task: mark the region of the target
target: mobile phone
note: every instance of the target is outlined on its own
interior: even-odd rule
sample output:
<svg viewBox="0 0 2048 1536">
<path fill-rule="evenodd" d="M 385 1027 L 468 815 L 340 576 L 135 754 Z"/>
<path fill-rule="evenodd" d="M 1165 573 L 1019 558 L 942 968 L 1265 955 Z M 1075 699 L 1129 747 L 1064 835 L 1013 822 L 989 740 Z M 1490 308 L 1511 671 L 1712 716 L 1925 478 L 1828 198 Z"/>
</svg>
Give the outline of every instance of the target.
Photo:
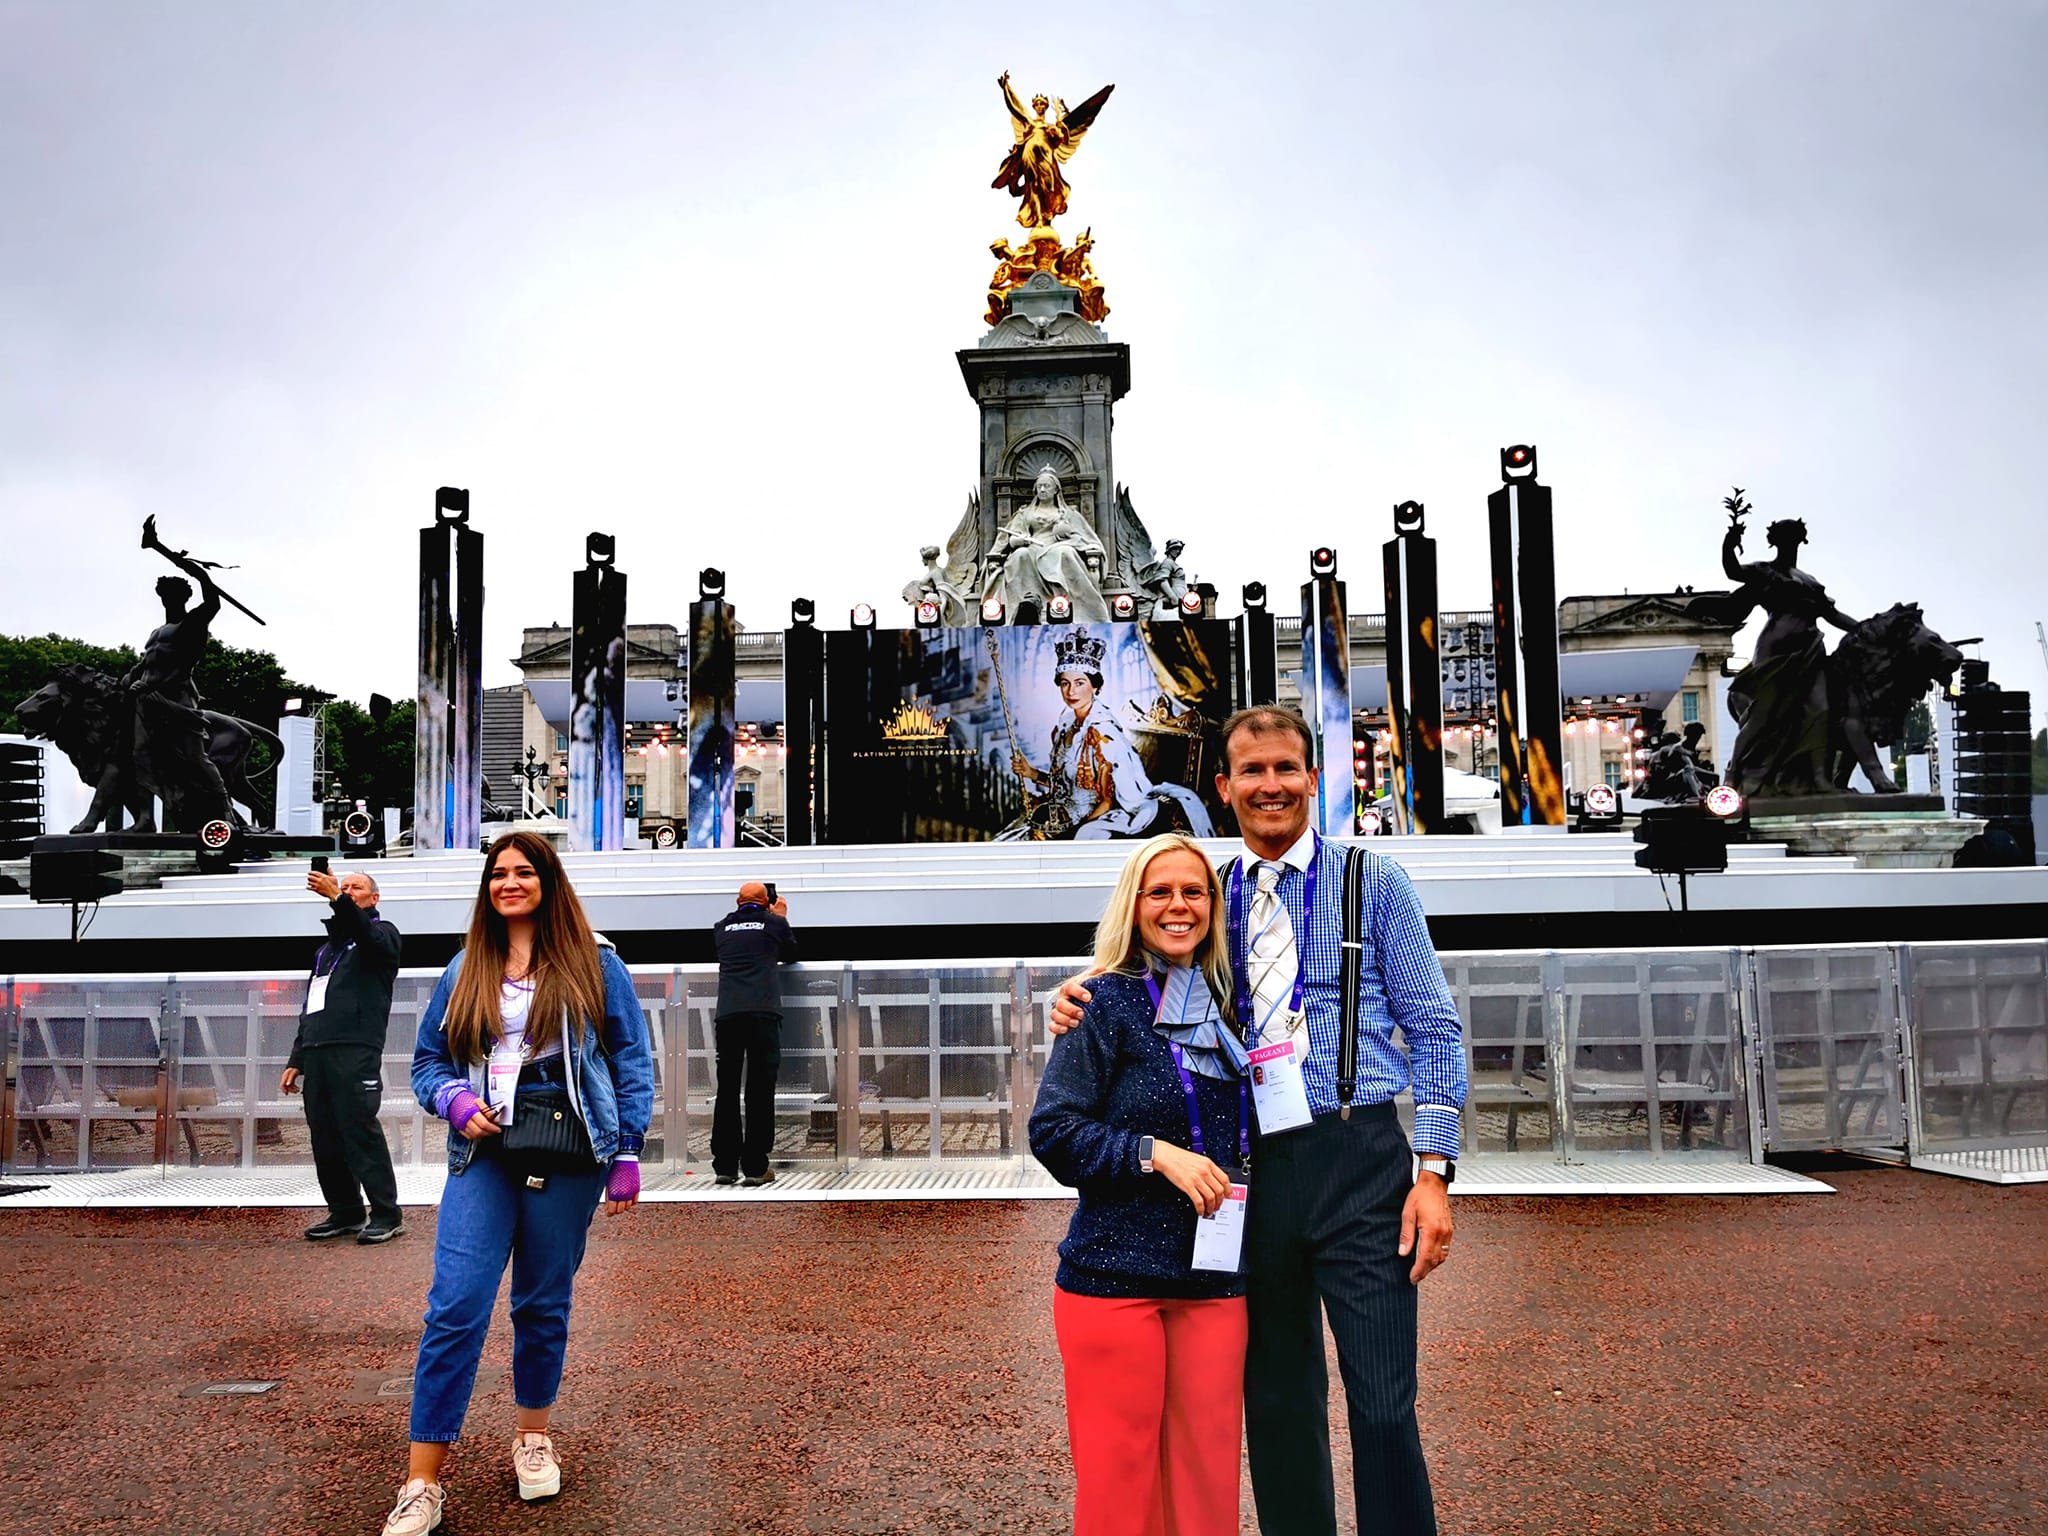
<svg viewBox="0 0 2048 1536">
<path fill-rule="evenodd" d="M 321 874 L 329 873 L 329 858 L 325 855 L 314 855 L 311 860 L 311 867 L 313 872 Z"/>
<path fill-rule="evenodd" d="M 767 882 L 765 886 L 768 899 L 768 904 L 772 907 L 778 899 L 777 888 L 775 882 Z"/>
</svg>

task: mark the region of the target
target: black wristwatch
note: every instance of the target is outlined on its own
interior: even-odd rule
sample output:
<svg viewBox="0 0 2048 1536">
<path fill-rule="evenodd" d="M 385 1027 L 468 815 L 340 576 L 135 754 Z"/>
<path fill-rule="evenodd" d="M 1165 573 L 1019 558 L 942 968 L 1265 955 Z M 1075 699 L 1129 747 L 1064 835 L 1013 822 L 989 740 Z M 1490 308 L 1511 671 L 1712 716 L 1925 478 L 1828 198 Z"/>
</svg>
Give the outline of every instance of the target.
<svg viewBox="0 0 2048 1536">
<path fill-rule="evenodd" d="M 1149 1175 L 1155 1171 L 1153 1160 L 1155 1137 L 1145 1134 L 1138 1139 L 1138 1158 L 1142 1173 Z"/>
<path fill-rule="evenodd" d="M 1447 1186 L 1455 1181 L 1457 1168 L 1456 1161 L 1438 1154 L 1425 1154 L 1418 1156 L 1418 1170 L 1433 1172 L 1442 1177 Z"/>
</svg>

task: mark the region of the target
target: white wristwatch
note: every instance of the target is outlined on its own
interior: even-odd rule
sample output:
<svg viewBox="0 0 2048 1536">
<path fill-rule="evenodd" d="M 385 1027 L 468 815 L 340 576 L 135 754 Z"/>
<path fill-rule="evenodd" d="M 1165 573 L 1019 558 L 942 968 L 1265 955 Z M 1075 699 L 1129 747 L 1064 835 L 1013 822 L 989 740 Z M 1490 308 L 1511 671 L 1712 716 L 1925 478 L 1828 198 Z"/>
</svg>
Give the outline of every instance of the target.
<svg viewBox="0 0 2048 1536">
<path fill-rule="evenodd" d="M 1454 1180 L 1456 1165 L 1454 1161 L 1440 1155 L 1423 1155 L 1418 1158 L 1418 1169 L 1436 1174 L 1448 1184 Z"/>
</svg>

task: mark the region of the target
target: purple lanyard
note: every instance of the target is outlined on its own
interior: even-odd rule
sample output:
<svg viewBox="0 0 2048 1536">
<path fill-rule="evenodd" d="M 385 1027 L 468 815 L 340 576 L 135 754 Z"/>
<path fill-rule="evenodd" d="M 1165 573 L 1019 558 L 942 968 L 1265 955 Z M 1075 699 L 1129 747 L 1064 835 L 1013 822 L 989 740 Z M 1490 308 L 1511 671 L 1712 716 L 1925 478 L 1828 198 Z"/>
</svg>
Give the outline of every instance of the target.
<svg viewBox="0 0 2048 1536">
<path fill-rule="evenodd" d="M 1242 855 L 1232 863 L 1228 896 L 1230 936 L 1234 961 L 1236 1006 L 1237 1016 L 1247 1030 L 1251 1028 L 1251 996 L 1248 977 L 1249 961 Z M 1319 834 L 1313 833 L 1312 854 L 1305 872 L 1303 899 L 1304 924 L 1313 921 L 1313 907 L 1322 842 Z M 1306 969 L 1299 961 L 1299 946 L 1297 938 L 1297 970 L 1289 1006 L 1291 1014 L 1302 1010 Z"/>
<path fill-rule="evenodd" d="M 1192 1151 L 1201 1156 L 1207 1156 L 1198 1100 L 1193 1077 L 1186 1065 L 1184 1051 L 1180 1044 L 1169 1040 L 1168 1044 L 1180 1079 L 1187 1105 Z M 1241 1169 L 1249 1166 L 1250 1158 L 1249 1125 L 1250 1121 L 1248 1091 L 1241 1075 L 1237 1083 L 1239 1100 L 1237 1121 L 1239 1165 Z M 1163 991 L 1157 979 L 1148 973 L 1146 983 L 1155 1008 L 1155 1025 L 1163 997 Z"/>
</svg>

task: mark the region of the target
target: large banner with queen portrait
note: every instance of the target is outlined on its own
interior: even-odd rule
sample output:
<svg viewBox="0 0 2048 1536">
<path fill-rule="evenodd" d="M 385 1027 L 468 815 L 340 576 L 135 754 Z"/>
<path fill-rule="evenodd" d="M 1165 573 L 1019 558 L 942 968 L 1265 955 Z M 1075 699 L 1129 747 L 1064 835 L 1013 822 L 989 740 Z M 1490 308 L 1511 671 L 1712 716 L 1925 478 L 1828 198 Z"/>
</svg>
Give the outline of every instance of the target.
<svg viewBox="0 0 2048 1536">
<path fill-rule="evenodd" d="M 1220 726 L 1233 708 L 1232 625 L 1214 620 L 838 632 L 826 636 L 827 795 L 826 840 L 835 843 L 1140 838 L 1175 829 L 1203 836 L 1230 834 L 1235 826 L 1213 786 L 1220 761 Z"/>
</svg>

